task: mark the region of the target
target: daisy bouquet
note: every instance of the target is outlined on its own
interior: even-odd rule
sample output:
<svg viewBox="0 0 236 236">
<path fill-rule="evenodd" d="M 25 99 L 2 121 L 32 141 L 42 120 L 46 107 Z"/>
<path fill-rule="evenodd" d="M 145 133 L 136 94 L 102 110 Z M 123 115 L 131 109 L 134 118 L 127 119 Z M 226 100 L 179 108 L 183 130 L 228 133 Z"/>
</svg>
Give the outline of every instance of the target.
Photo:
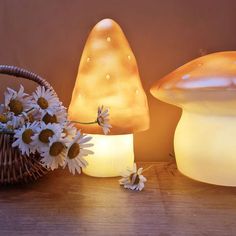
<svg viewBox="0 0 236 236">
<path fill-rule="evenodd" d="M 9 66 L 0 66 L 0 73 L 8 74 L 18 76 L 32 80 L 40 84 L 31 95 L 25 93 L 23 85 L 21 85 L 18 92 L 8 87 L 4 94 L 4 103 L 0 105 L 0 183 L 7 183 L 26 182 L 28 177 L 35 179 L 42 175 L 43 170 L 53 170 L 59 167 L 68 168 L 72 174 L 81 173 L 81 169 L 87 165 L 87 161 L 83 157 L 94 153 L 90 149 L 92 145 L 90 137 L 84 134 L 74 126 L 74 123 L 69 121 L 67 115 L 67 109 L 63 106 L 52 87 L 43 79 L 37 75 L 20 68 Z M 98 108 L 96 120 L 92 122 L 88 122 L 88 124 L 97 123 L 103 130 L 106 135 L 110 130 L 108 110 L 102 106 Z"/>
<path fill-rule="evenodd" d="M 29 95 L 24 92 L 24 88 L 21 84 L 19 91 L 16 91 L 10 88 L 7 89 L 4 95 L 4 104 L 1 104 L 0 119 L 0 131 L 3 132 L 14 133 L 14 141 L 12 144 L 13 147 L 18 147 L 22 155 L 30 156 L 32 154 L 39 153 L 42 158 L 41 161 L 42 165 L 52 170 L 56 169 L 60 166 L 64 168 L 68 167 L 70 172 L 74 174 L 77 172 L 81 174 L 81 168 L 86 167 L 87 163 L 83 157 L 94 153 L 89 148 L 94 144 L 90 143 L 91 137 L 83 134 L 74 127 L 73 123 L 68 121 L 66 109 L 59 100 L 57 96 L 50 90 L 42 86 L 37 86 L 36 91 Z M 108 110 L 99 106 L 96 121 L 92 123 L 97 123 L 103 128 L 104 133 L 108 133 L 111 126 L 107 123 L 108 119 Z"/>
</svg>

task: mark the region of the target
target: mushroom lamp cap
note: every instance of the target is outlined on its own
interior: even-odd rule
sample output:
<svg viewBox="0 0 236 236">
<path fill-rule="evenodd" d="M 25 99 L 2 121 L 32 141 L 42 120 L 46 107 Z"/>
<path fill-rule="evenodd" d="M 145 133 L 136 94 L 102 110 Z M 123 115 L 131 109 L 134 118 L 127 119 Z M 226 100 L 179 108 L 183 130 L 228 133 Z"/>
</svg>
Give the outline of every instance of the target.
<svg viewBox="0 0 236 236">
<path fill-rule="evenodd" d="M 135 57 L 123 32 L 119 25 L 114 20 L 108 19 L 104 19 L 96 24 L 89 35 L 82 54 L 76 81 L 72 96 L 71 102 L 68 110 L 70 120 L 86 122 L 96 120 L 97 108 L 102 105 L 109 110 L 110 118 L 109 122 L 112 126 L 110 134 L 127 134 L 145 130 L 149 127 L 149 113 L 147 99 L 140 80 L 139 73 Z M 102 130 L 97 124 L 91 125 L 82 125 L 78 124 L 77 127 L 83 129 L 83 132 L 93 134 L 102 134 Z"/>
<path fill-rule="evenodd" d="M 191 61 L 180 67 L 158 81 L 151 87 L 151 92 L 154 97 L 166 102 L 183 108 L 186 107 L 190 108 L 189 104 L 200 103 L 205 104 L 215 103 L 220 106 L 224 100 L 235 106 L 236 98 L 236 51 L 227 51 L 225 52 L 220 52 L 207 55 Z"/>
</svg>

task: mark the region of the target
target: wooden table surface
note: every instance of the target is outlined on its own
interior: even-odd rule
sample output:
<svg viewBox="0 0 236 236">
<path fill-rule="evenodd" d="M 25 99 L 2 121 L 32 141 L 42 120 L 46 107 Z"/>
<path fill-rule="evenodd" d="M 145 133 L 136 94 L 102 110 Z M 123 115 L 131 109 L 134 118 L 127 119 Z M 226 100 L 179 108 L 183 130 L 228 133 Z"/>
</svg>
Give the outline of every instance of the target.
<svg viewBox="0 0 236 236">
<path fill-rule="evenodd" d="M 215 186 L 194 181 L 183 176 L 177 171 L 174 163 L 160 162 L 162 163 L 154 163 L 154 167 L 148 170 L 144 175 L 149 179 L 143 192 L 133 192 L 120 187 L 116 178 L 94 178 L 83 175 L 79 176 L 73 176 L 62 170 L 53 171 L 35 183 L 23 186 L 1 187 L 0 192 L 0 235 L 10 236 L 15 235 L 55 235 L 59 236 L 76 235 L 157 235 L 165 236 L 172 235 L 200 235 L 213 236 L 236 235 L 236 188 Z M 151 165 L 151 163 L 141 163 L 143 167 Z"/>
</svg>

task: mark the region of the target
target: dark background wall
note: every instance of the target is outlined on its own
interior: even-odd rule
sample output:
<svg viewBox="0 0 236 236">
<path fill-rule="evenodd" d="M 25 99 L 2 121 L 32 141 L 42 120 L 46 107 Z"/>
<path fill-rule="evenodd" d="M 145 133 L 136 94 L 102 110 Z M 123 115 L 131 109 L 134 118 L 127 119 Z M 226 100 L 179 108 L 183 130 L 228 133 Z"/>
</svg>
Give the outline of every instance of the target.
<svg viewBox="0 0 236 236">
<path fill-rule="evenodd" d="M 219 51 L 236 49 L 236 1 L 232 0 L 125 0 L 22 0 L 0 0 L 0 64 L 6 64 L 15 65 L 26 68 L 35 72 L 46 78 L 53 86 L 66 106 L 68 106 L 73 88 L 80 58 L 87 36 L 94 25 L 100 20 L 107 17 L 112 18 L 120 24 L 128 39 L 138 62 L 142 82 L 147 94 L 150 109 L 151 123 L 150 130 L 135 134 L 135 151 L 137 160 L 153 161 L 166 159 L 173 150 L 173 137 L 175 128 L 181 113 L 179 109 L 156 100 L 150 95 L 149 90 L 153 82 L 186 62 L 203 54 Z M 36 87 L 33 83 L 1 76 L 0 95 L 8 85 L 16 89 L 22 82 L 28 91 Z"/>
</svg>

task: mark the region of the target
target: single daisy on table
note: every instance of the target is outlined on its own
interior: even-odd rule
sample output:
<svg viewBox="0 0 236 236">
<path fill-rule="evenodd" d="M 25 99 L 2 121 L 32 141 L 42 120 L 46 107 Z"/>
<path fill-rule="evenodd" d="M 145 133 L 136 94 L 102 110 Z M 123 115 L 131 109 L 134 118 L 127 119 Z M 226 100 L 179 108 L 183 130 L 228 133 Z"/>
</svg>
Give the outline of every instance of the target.
<svg viewBox="0 0 236 236">
<path fill-rule="evenodd" d="M 62 138 L 54 136 L 55 137 L 49 138 L 49 145 L 41 148 L 41 153 L 40 153 L 42 157 L 41 161 L 44 166 L 51 169 L 52 170 L 56 169 L 60 166 L 63 166 L 65 161 L 66 151 L 66 143 L 68 142 L 67 139 Z"/>
<path fill-rule="evenodd" d="M 132 170 L 128 169 L 122 176 L 123 178 L 119 180 L 120 185 L 123 185 L 124 187 L 125 188 L 133 190 L 137 190 L 141 191 L 144 187 L 144 183 L 148 180 L 142 175 L 143 169 L 144 168 L 139 168 L 137 171 L 137 166 L 135 162 Z"/>
<path fill-rule="evenodd" d="M 62 129 L 60 125 L 58 124 L 54 124 L 48 123 L 50 124 L 45 124 L 44 122 L 40 122 L 40 125 L 38 125 L 37 130 L 37 131 L 32 138 L 33 142 L 31 143 L 36 146 L 38 151 L 41 152 L 41 149 L 45 147 L 49 146 L 50 140 L 50 138 L 56 137 L 54 138 L 61 138 L 62 134 Z"/>
<path fill-rule="evenodd" d="M 32 144 L 32 138 L 35 133 L 37 129 L 38 124 L 37 122 L 31 123 L 33 124 L 28 123 L 21 128 L 15 131 L 15 133 L 14 138 L 17 139 L 13 142 L 12 146 L 15 147 L 19 147 L 20 150 L 22 154 L 25 154 L 29 156 L 30 153 L 35 153 L 36 149 L 37 148 L 33 145 Z"/>
<path fill-rule="evenodd" d="M 8 111 L 13 112 L 15 116 L 17 116 L 21 114 L 23 112 L 28 110 L 31 106 L 31 100 L 28 94 L 24 93 L 24 88 L 21 84 L 19 91 L 17 93 L 15 90 L 8 88 L 7 87 L 7 91 L 4 93 L 5 101 L 5 107 L 6 107 Z"/>
<path fill-rule="evenodd" d="M 31 106 L 37 110 L 38 110 L 44 114 L 48 113 L 49 115 L 53 115 L 55 110 L 60 104 L 59 98 L 50 90 L 45 88 L 44 86 L 38 86 L 35 92 L 33 92 L 32 97 L 32 102 Z"/>
<path fill-rule="evenodd" d="M 105 135 L 109 133 L 110 132 L 110 128 L 112 128 L 112 127 L 109 123 L 109 110 L 107 107 L 105 110 L 103 106 L 99 107 L 98 106 L 97 118 L 97 122 L 99 126 L 101 126 Z"/>
<path fill-rule="evenodd" d="M 87 162 L 83 157 L 93 153 L 93 151 L 86 149 L 92 146 L 94 145 L 90 143 L 87 143 L 93 138 L 82 134 L 81 133 L 79 130 L 77 134 L 74 138 L 67 146 L 66 158 L 65 160 L 64 169 L 68 164 L 69 171 L 73 174 L 77 173 L 75 172 L 77 171 L 80 175 L 81 171 L 81 167 L 82 168 L 86 167 L 88 163 Z"/>
</svg>

